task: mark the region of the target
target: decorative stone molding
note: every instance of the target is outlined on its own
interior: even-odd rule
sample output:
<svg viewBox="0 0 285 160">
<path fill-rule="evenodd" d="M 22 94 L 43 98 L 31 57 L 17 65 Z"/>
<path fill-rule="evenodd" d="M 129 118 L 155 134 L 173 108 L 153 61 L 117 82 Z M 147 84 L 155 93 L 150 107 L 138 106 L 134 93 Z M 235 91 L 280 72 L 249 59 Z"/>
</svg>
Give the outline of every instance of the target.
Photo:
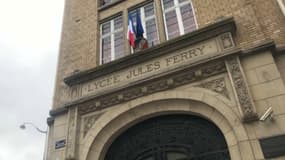
<svg viewBox="0 0 285 160">
<path fill-rule="evenodd" d="M 67 137 L 66 150 L 66 160 L 75 160 L 76 144 L 77 133 L 78 119 L 78 112 L 76 107 L 72 107 L 74 108 L 70 108 L 68 114 L 68 129 L 67 133 L 68 133 Z"/>
<path fill-rule="evenodd" d="M 212 76 L 222 73 L 226 71 L 225 63 L 222 61 L 217 61 L 212 63 L 205 66 L 200 65 L 200 66 L 189 68 L 191 69 L 185 69 L 177 73 L 173 73 L 166 76 L 160 77 L 150 81 L 145 82 L 138 84 L 133 87 L 124 89 L 101 97 L 97 97 L 84 103 L 79 104 L 79 114 L 84 114 L 89 113 L 95 111 L 101 110 L 108 107 L 137 98 L 150 94 L 157 92 L 163 91 L 168 89 L 180 86 L 186 84 Z"/>
<path fill-rule="evenodd" d="M 231 33 L 227 32 L 229 33 L 225 33 L 221 35 L 220 36 L 220 42 L 223 49 L 224 50 L 226 50 L 231 49 L 235 47 L 235 45 L 233 41 L 233 39 Z"/>
<path fill-rule="evenodd" d="M 246 82 L 245 76 L 244 76 L 243 72 L 239 59 L 239 57 L 235 56 L 233 57 L 231 57 L 226 60 L 226 64 L 230 79 L 231 79 L 232 86 L 233 86 L 236 98 L 237 98 L 239 107 L 242 114 L 242 121 L 245 122 L 249 122 L 257 120 L 258 118 L 254 104 Z"/>
<path fill-rule="evenodd" d="M 103 113 L 99 113 L 97 114 L 85 117 L 83 120 L 83 136 L 84 138 L 90 129 L 92 127 L 99 117 L 101 117 L 101 115 L 105 114 Z"/>
<path fill-rule="evenodd" d="M 200 84 L 195 86 L 198 87 L 205 88 L 213 91 L 220 94 L 225 96 L 225 97 L 229 98 L 229 93 L 227 88 L 226 87 L 225 77 L 219 77 L 221 78 L 217 78 L 210 81 L 203 82 Z"/>
</svg>

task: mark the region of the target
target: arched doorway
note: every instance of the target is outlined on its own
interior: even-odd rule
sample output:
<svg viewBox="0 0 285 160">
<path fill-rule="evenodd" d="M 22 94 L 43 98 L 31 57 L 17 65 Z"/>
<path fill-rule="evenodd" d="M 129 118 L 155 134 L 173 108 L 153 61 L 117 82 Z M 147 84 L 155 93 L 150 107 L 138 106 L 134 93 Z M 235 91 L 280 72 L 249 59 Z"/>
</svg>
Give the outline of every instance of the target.
<svg viewBox="0 0 285 160">
<path fill-rule="evenodd" d="M 226 142 L 222 133 L 214 124 L 207 120 L 196 116 L 184 115 L 165 115 L 146 120 L 130 128 L 117 137 L 108 149 L 105 160 L 229 160 L 230 158 Z"/>
</svg>

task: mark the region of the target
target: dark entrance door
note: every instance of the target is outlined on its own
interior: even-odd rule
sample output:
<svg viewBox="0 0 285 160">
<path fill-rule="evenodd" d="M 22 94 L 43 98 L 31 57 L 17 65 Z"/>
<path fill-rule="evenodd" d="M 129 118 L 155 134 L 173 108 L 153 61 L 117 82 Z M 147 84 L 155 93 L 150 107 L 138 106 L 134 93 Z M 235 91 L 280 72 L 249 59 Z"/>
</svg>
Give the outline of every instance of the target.
<svg viewBox="0 0 285 160">
<path fill-rule="evenodd" d="M 166 116 L 162 116 L 149 119 L 138 124 L 130 128 L 120 135 L 111 145 L 106 155 L 105 160 L 230 160 L 230 158 L 226 142 L 220 130 L 212 123 L 207 120 L 195 116 L 183 115 L 168 115 Z"/>
</svg>

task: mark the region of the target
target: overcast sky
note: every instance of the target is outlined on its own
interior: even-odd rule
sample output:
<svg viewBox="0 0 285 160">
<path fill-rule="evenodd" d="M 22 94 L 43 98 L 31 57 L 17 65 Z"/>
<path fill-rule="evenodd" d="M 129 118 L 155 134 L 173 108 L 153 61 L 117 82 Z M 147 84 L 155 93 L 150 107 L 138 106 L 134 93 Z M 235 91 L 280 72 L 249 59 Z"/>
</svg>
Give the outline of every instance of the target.
<svg viewBox="0 0 285 160">
<path fill-rule="evenodd" d="M 40 128 L 45 130 L 47 128 L 46 119 L 51 106 L 53 94 L 56 67 L 63 12 L 63 6 L 64 0 L 0 0 L 0 160 L 42 160 L 44 151 L 45 135 L 38 132 L 30 126 L 27 126 L 26 130 L 19 129 L 19 125 L 25 121 L 32 122 Z"/>
</svg>

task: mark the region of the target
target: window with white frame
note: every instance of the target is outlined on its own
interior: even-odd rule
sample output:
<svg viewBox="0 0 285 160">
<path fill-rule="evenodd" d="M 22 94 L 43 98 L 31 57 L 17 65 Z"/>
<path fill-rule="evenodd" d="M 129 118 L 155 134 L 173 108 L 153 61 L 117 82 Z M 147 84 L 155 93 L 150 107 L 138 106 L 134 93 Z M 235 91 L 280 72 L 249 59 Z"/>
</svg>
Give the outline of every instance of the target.
<svg viewBox="0 0 285 160">
<path fill-rule="evenodd" d="M 119 1 L 117 0 L 101 0 L 99 1 L 100 7 L 102 7 L 108 5 L 116 1 Z"/>
<path fill-rule="evenodd" d="M 124 56 L 124 52 L 123 27 L 123 23 L 122 16 L 119 16 L 115 18 L 102 24 L 101 23 L 100 29 L 101 27 L 101 37 L 100 58 L 101 64 L 103 64 L 122 57 Z"/>
<path fill-rule="evenodd" d="M 141 7 L 131 11 L 130 12 L 134 25 L 135 27 L 136 25 L 136 15 L 137 13 L 140 14 L 141 20 L 144 30 L 144 38 L 147 39 L 149 48 L 150 47 L 153 46 L 159 43 L 159 40 L 157 27 L 155 11 L 153 2 L 151 2 Z"/>
<path fill-rule="evenodd" d="M 192 0 L 161 0 L 163 8 L 164 20 L 166 31 L 167 39 L 171 39 L 189 32 L 193 31 L 197 29 L 197 26 L 191 1 Z"/>
</svg>

